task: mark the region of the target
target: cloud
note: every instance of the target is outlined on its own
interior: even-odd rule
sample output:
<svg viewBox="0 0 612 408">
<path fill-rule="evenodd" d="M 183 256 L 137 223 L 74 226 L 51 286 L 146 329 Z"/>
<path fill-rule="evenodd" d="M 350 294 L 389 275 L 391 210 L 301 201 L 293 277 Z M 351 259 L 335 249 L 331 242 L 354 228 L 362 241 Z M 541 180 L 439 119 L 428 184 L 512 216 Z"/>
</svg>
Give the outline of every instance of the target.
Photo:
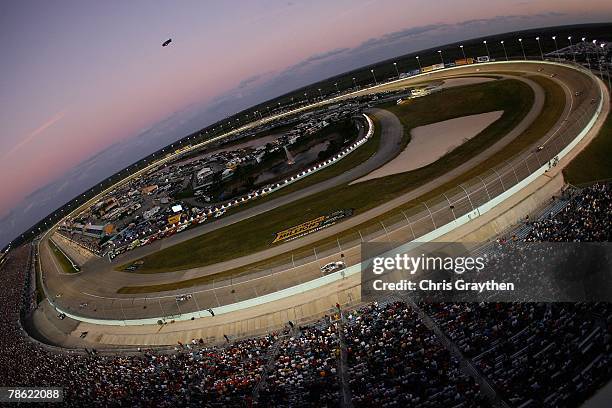
<svg viewBox="0 0 612 408">
<path fill-rule="evenodd" d="M 301 64 L 307 64 L 320 61 L 336 56 L 345 52 L 349 50 L 349 48 L 338 48 L 326 52 L 314 54 L 303 61 L 302 60 Z"/>
<path fill-rule="evenodd" d="M 383 45 L 399 41 L 416 37 L 446 28 L 449 25 L 441 23 L 436 24 L 432 24 L 414 27 L 386 34 L 380 37 L 369 39 L 351 50 L 352 53 L 357 53 L 366 49 Z"/>
<path fill-rule="evenodd" d="M 256 74 L 241 81 L 237 87 L 238 88 L 243 88 L 248 86 L 256 82 L 260 79 L 262 78 L 263 74 Z"/>
<path fill-rule="evenodd" d="M 541 13 L 530 15 L 502 15 L 489 18 L 479 19 L 475 19 L 467 20 L 455 24 L 456 26 L 461 27 L 481 25 L 487 25 L 503 23 L 505 24 L 515 22 L 518 20 L 528 20 L 548 18 L 562 17 L 568 14 L 557 12 L 547 12 L 545 13 Z"/>
<path fill-rule="evenodd" d="M 319 64 L 327 60 L 333 60 L 338 57 L 350 51 L 350 48 L 338 48 L 326 52 L 314 54 L 298 63 L 291 66 L 282 71 L 280 75 L 292 72 L 297 72 L 305 69 L 313 65 Z"/>
<path fill-rule="evenodd" d="M 38 135 L 46 130 L 62 119 L 65 115 L 66 111 L 62 110 L 54 115 L 50 118 L 43 124 L 25 136 L 22 141 L 17 144 L 0 156 L 0 159 L 11 155 L 32 140 Z"/>
</svg>

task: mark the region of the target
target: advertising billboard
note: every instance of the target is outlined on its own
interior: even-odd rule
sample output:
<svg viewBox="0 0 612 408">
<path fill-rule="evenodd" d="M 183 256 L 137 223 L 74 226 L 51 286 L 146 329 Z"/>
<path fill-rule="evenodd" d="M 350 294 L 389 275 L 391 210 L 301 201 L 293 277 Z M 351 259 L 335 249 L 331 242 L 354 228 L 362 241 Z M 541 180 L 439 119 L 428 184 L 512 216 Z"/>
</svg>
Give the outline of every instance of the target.
<svg viewBox="0 0 612 408">
<path fill-rule="evenodd" d="M 275 238 L 271 243 L 287 242 L 320 230 L 335 224 L 336 223 L 341 220 L 349 217 L 353 215 L 353 209 L 342 209 L 326 215 L 324 215 L 294 226 L 276 233 Z"/>
</svg>

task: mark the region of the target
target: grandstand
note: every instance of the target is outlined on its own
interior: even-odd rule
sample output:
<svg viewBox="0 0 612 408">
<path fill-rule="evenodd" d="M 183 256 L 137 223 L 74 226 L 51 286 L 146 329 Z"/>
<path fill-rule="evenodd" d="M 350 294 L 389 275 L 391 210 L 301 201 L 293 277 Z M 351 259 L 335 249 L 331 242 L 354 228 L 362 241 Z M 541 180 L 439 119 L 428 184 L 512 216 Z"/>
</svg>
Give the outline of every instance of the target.
<svg viewBox="0 0 612 408">
<path fill-rule="evenodd" d="M 96 238 L 100 238 L 104 237 L 109 229 L 112 225 L 111 224 L 101 225 L 84 224 L 78 223 L 72 223 L 74 224 L 63 225 L 59 227 L 59 230 L 67 232 L 71 234 L 80 234 L 89 237 Z"/>
<path fill-rule="evenodd" d="M 578 406 L 612 378 L 612 316 L 609 303 L 556 304 L 536 303 L 439 303 L 416 304 L 408 298 L 394 298 L 349 309 L 337 305 L 325 319 L 300 327 L 289 321 L 284 331 L 212 346 L 197 338 L 168 350 L 143 350 L 100 352 L 91 349 L 66 351 L 38 343 L 25 333 L 19 324 L 33 305 L 24 295 L 32 283 L 34 246 L 26 245 L 14 250 L 6 265 L 5 278 L 16 285 L 2 285 L 2 296 L 0 328 L 4 347 L 0 348 L 0 384 L 64 386 L 66 406 L 80 406 L 85 399 L 94 405 L 197 406 L 423 406 L 475 407 L 490 406 Z M 610 238 L 610 223 L 593 222 L 612 213 L 612 185 L 593 185 L 550 205 L 557 213 L 544 212 L 541 218 L 532 222 L 522 240 L 584 241 Z"/>
</svg>

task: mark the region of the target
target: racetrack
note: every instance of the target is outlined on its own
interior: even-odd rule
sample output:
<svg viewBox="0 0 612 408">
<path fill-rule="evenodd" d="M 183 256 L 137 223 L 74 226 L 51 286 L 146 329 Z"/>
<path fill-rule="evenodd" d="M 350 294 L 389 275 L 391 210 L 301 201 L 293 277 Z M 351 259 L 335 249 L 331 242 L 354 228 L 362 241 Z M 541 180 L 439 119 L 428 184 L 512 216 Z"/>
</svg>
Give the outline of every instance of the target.
<svg viewBox="0 0 612 408">
<path fill-rule="evenodd" d="M 134 318 L 143 314 L 151 315 L 155 312 L 161 312 L 160 316 L 183 312 L 173 297 L 152 300 L 112 294 L 118 284 L 124 285 L 137 281 L 140 285 L 200 275 L 209 271 L 218 271 L 268 258 L 276 254 L 290 251 L 307 244 L 335 234 L 362 222 L 379 216 L 387 211 L 415 198 L 464 172 L 501 149 L 520 133 L 520 126 L 528 127 L 529 123 L 524 120 L 519 126 L 480 155 L 472 158 L 446 175 L 382 205 L 358 215 L 342 223 L 296 241 L 225 263 L 191 270 L 154 275 L 133 275 L 115 272 L 88 270 L 76 276 L 67 277 L 56 275 L 51 268 L 47 273 L 46 283 L 51 294 L 62 293 L 62 297 L 55 300 L 74 311 L 87 315 L 106 318 L 123 314 L 126 318 Z M 212 307 L 247 299 L 320 276 L 316 262 L 305 266 L 283 271 L 282 275 L 262 276 L 257 282 L 239 283 L 247 278 L 241 278 L 232 282 L 219 282 L 202 286 L 198 289 L 215 289 L 196 297 L 199 308 Z M 540 139 L 543 145 L 565 125 L 564 120 L 583 102 L 591 96 L 586 94 L 582 101 L 574 101 L 573 89 L 591 89 L 584 75 L 561 67 L 547 67 L 546 75 L 557 71 L 556 81 L 563 84 L 566 96 L 566 106 L 561 120 L 545 135 Z M 537 65 L 517 63 L 504 66 L 504 71 L 529 72 L 537 75 Z M 401 134 L 401 128 L 393 130 L 393 119 L 383 118 L 383 139 L 394 140 L 392 135 L 384 136 L 384 130 L 387 125 L 389 132 Z M 51 262 L 45 245 L 41 245 L 41 256 L 46 269 Z M 348 264 L 358 259 L 358 253 L 343 248 Z M 495 65 L 479 65 L 480 73 L 497 71 Z M 248 218 L 247 211 L 258 212 L 256 206 L 234 215 Z M 321 263 L 337 257 L 337 250 L 325 258 L 317 260 Z M 117 309 L 115 301 L 120 298 L 128 298 L 131 302 L 119 302 L 121 310 Z M 78 304 L 86 301 L 89 305 L 80 311 Z M 295 192 L 303 194 L 294 196 L 300 198 L 310 194 L 305 191 Z M 431 74 L 432 79 L 442 77 L 443 73 Z M 344 182 L 354 179 L 357 172 L 346 178 Z M 397 240 L 411 238 L 405 235 L 398 235 Z M 155 301 L 159 302 L 159 308 L 155 304 L 155 311 L 150 303 Z M 530 112 L 532 122 L 538 116 Z M 539 95 L 540 110 L 543 97 Z M 534 107 L 538 105 L 537 92 Z M 104 299 L 95 296 L 105 296 L 112 299 Z M 475 67 L 469 67 L 465 69 L 474 71 Z M 389 155 L 393 148 L 393 144 L 389 149 Z M 193 305 L 184 305 L 191 309 Z M 225 220 L 221 218 L 218 225 Z"/>
<path fill-rule="evenodd" d="M 223 263 L 175 272 L 144 276 L 140 274 L 124 273 L 112 271 L 115 275 L 107 272 L 109 268 L 107 263 L 103 260 L 97 260 L 95 269 L 91 265 L 87 265 L 83 268 L 97 285 L 83 290 L 89 293 L 102 293 L 97 288 L 99 282 L 105 282 L 104 286 L 115 288 L 118 281 L 124 282 L 125 286 L 136 285 L 149 285 L 172 281 L 183 280 L 215 273 L 247 264 L 294 249 L 304 242 L 311 240 L 313 236 L 322 236 L 322 232 L 288 244 L 278 245 L 271 249 Z M 398 120 L 388 111 L 378 110 L 376 114 L 380 115 L 382 132 L 381 153 L 376 155 L 365 163 L 349 172 L 308 189 L 296 192 L 288 197 L 281 197 L 277 200 L 244 211 L 206 226 L 206 231 L 210 231 L 270 210 L 271 209 L 314 193 L 355 179 L 379 166 L 399 153 L 399 143 L 403 130 Z M 419 192 L 439 186 L 463 170 L 489 157 L 502 148 L 528 127 L 540 113 L 544 102 L 544 95 L 540 86 L 533 81 L 523 78 L 519 78 L 533 89 L 535 97 L 534 102 L 525 118 L 508 134 L 480 155 L 472 159 L 445 177 L 435 180 L 414 191 Z M 379 215 L 387 211 L 392 206 L 383 206 L 350 219 L 341 225 L 353 226 L 373 214 Z M 136 249 L 135 254 L 128 253 L 131 260 L 136 259 L 147 253 L 155 252 L 157 249 L 147 246 Z M 419 195 L 409 194 L 399 198 L 403 200 L 409 200 Z M 189 237 L 184 238 L 181 234 L 170 237 L 182 241 Z M 103 273 L 94 277 L 90 273 L 99 271 Z M 110 290 L 104 294 L 110 296 L 114 292 Z M 381 160 L 372 160 L 378 156 Z M 127 259 L 120 259 L 121 264 Z"/>
<path fill-rule="evenodd" d="M 299 200 L 303 198 L 334 187 L 339 186 L 368 174 L 397 156 L 401 151 L 402 125 L 393 114 L 381 109 L 370 109 L 370 113 L 375 115 L 381 122 L 382 133 L 379 150 L 365 162 L 335 177 L 279 197 L 270 199 L 263 203 L 254 205 L 243 210 L 206 223 L 183 232 L 122 254 L 113 259 L 112 262 L 115 266 L 129 263 L 165 248 L 187 241 L 197 236 L 205 234 Z M 541 88 L 532 81 L 522 78 L 516 78 L 527 84 L 532 88 L 535 95 L 535 102 L 528 115 L 516 128 L 519 133 L 532 123 L 535 118 L 540 113 L 543 102 L 543 93 Z M 449 88 L 492 81 L 492 78 L 477 77 L 471 78 L 453 78 L 442 84 L 440 88 Z M 98 261 L 85 266 L 86 270 L 108 269 L 107 265 L 103 262 Z M 510 78 L 506 74 L 500 76 Z"/>
</svg>

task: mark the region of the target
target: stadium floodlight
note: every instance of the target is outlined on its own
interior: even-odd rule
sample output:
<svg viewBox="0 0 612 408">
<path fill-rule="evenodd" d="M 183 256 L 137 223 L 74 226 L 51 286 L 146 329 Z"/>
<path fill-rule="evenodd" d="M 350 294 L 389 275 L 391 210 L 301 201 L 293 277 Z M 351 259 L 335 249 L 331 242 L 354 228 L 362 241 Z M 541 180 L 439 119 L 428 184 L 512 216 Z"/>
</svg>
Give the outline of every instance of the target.
<svg viewBox="0 0 612 408">
<path fill-rule="evenodd" d="M 540 41 L 540 37 L 539 36 L 535 38 L 538 43 L 539 50 L 541 55 L 541 59 L 544 60 L 543 53 Z"/>
<path fill-rule="evenodd" d="M 419 56 L 416 56 L 417 64 L 418 62 L 419 70 L 423 69 L 421 67 L 420 59 Z"/>
<path fill-rule="evenodd" d="M 554 36 L 552 36 L 552 38 L 555 44 L 555 51 L 557 55 L 558 62 L 560 62 L 560 55 L 558 51 L 558 49 L 559 49 L 557 44 L 556 35 Z"/>
<path fill-rule="evenodd" d="M 599 53 L 599 49 L 597 47 L 597 40 L 593 40 L 592 43 L 594 44 L 596 53 L 597 61 L 599 65 L 599 58 L 600 60 Z"/>
<path fill-rule="evenodd" d="M 370 73 L 371 72 L 374 79 L 375 85 L 377 85 L 377 81 L 374 71 L 374 69 L 370 69 Z"/>
<path fill-rule="evenodd" d="M 502 46 L 504 53 L 506 61 L 508 61 L 508 57 L 507 52 L 505 47 L 505 43 L 502 39 L 502 41 L 500 41 L 500 43 Z"/>
<path fill-rule="evenodd" d="M 398 79 L 399 79 L 400 76 L 399 71 L 397 67 L 397 63 L 395 62 L 393 62 L 394 68 L 395 68 Z"/>
<path fill-rule="evenodd" d="M 464 45 L 460 45 L 459 47 L 460 47 L 463 57 L 464 60 L 467 60 L 464 49 Z"/>
<path fill-rule="evenodd" d="M 443 57 L 442 53 L 442 50 L 438 50 L 439 56 L 440 54 L 441 62 L 443 65 L 444 63 Z"/>
<path fill-rule="evenodd" d="M 522 38 L 518 38 L 518 40 L 520 44 L 522 51 L 524 59 L 525 60 L 526 60 L 526 56 L 522 41 L 523 41 Z"/>
<path fill-rule="evenodd" d="M 485 46 L 487 56 L 490 60 L 490 53 L 488 47 L 486 39 L 485 41 L 484 39 L 483 43 Z"/>
<path fill-rule="evenodd" d="M 354 88 L 357 88 L 356 78 L 354 76 L 352 79 L 354 86 Z"/>
</svg>

